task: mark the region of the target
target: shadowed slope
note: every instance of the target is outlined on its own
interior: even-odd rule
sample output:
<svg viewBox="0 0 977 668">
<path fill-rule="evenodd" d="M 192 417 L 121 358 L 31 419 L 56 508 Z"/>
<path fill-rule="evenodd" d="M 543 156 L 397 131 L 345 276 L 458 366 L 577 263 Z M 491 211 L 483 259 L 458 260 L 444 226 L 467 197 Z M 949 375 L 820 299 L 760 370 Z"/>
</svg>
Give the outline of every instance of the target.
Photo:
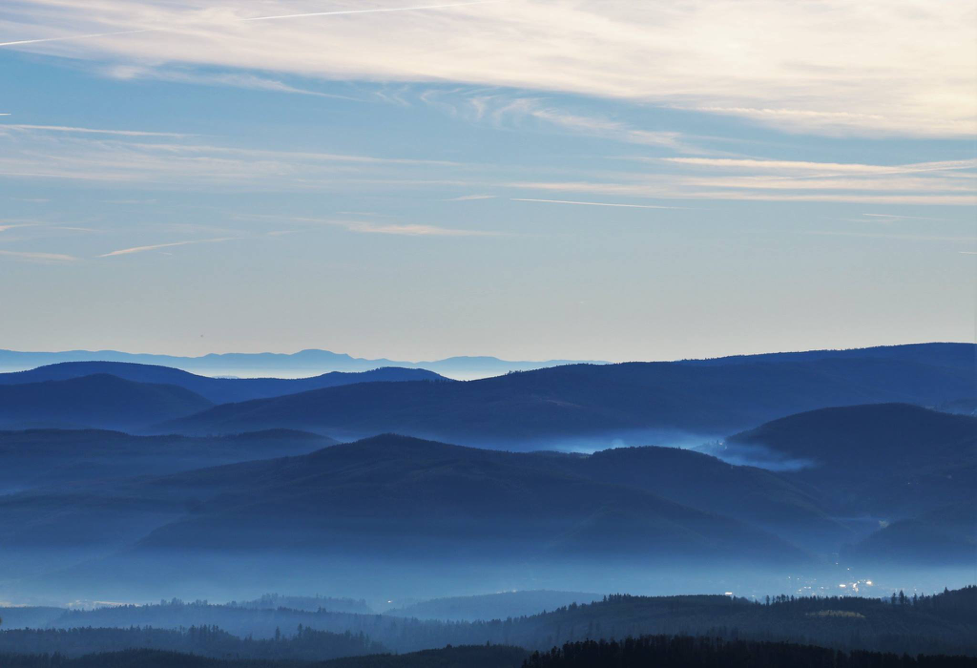
<svg viewBox="0 0 977 668">
<path fill-rule="evenodd" d="M 0 426 L 11 428 L 35 426 L 77 426 L 112 429 L 125 429 L 195 413 L 212 405 L 207 399 L 187 389 L 173 385 L 132 382 L 104 373 L 65 380 L 0 386 Z"/>
<path fill-rule="evenodd" d="M 363 436 L 388 431 L 476 445 L 507 443 L 557 445 L 569 441 L 596 446 L 615 437 L 636 441 L 660 440 L 650 434 L 663 431 L 721 435 L 793 413 L 835 405 L 899 401 L 932 405 L 969 392 L 974 382 L 974 367 L 959 368 L 882 359 L 828 359 L 802 362 L 702 365 L 679 363 L 634 363 L 602 366 L 578 365 L 552 368 L 463 383 L 375 383 L 320 390 L 284 397 L 225 405 L 161 426 L 160 430 L 188 433 L 215 433 L 281 427 L 318 431 L 343 438 Z"/>
<path fill-rule="evenodd" d="M 20 372 L 0 374 L 0 385 L 17 385 L 52 380 L 63 380 L 97 374 L 108 374 L 135 382 L 177 385 L 196 393 L 216 404 L 287 395 L 311 390 L 365 382 L 423 380 L 448 380 L 435 373 L 422 369 L 387 367 L 358 372 L 333 372 L 309 378 L 290 379 L 270 378 L 212 378 L 165 366 L 102 361 L 79 361 L 54 364 Z"/>
</svg>

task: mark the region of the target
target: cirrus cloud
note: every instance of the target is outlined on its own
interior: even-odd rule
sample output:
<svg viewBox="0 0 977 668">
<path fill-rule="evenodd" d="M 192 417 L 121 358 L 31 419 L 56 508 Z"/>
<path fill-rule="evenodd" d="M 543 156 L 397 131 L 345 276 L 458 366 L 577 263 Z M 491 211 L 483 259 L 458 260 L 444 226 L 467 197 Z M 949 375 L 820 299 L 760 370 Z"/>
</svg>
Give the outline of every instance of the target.
<svg viewBox="0 0 977 668">
<path fill-rule="evenodd" d="M 924 4 L 911 0 L 824 0 L 820 2 L 670 0 L 651 3 L 609 3 L 596 0 L 530 0 L 417 7 L 387 3 L 367 10 L 351 0 L 340 1 L 326 11 L 314 0 L 293 0 L 272 18 L 241 7 L 214 7 L 209 0 L 106 0 L 94 4 L 77 0 L 11 0 L 0 11 L 0 31 L 9 47 L 93 61 L 172 63 L 288 73 L 337 80 L 457 82 L 617 98 L 743 118 L 793 131 L 836 134 L 964 137 L 977 131 L 975 12 L 971 2 L 952 0 Z"/>
</svg>

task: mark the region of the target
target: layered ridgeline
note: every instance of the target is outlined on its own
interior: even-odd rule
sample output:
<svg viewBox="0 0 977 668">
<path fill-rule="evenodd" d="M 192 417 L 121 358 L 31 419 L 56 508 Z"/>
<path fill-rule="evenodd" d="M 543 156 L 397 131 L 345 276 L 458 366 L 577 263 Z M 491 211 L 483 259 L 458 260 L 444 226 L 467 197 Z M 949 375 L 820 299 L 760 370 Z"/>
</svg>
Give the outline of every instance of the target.
<svg viewBox="0 0 977 668">
<path fill-rule="evenodd" d="M 421 369 L 382 368 L 358 373 L 332 373 L 305 379 L 255 378 L 251 379 L 210 378 L 167 367 L 107 362 L 81 362 L 59 364 L 16 373 L 0 374 L 0 429 L 58 428 L 95 428 L 138 432 L 162 421 L 193 414 L 217 404 L 263 397 L 274 397 L 311 390 L 360 383 L 448 380 L 432 372 Z"/>
<path fill-rule="evenodd" d="M 975 419 L 900 405 L 873 405 L 803 413 L 727 439 L 728 447 L 747 442 L 755 455 L 763 433 L 764 456 L 811 462 L 795 470 L 774 471 L 729 463 L 699 452 L 659 447 L 619 448 L 588 455 L 502 452 L 387 435 L 298 455 L 166 475 L 34 489 L 0 499 L 0 531 L 7 573 L 43 575 L 43 585 L 109 587 L 159 596 L 161 581 L 172 587 L 205 579 L 216 587 L 209 594 L 230 591 L 245 567 L 250 585 L 265 590 L 296 586 L 319 591 L 340 578 L 352 592 L 390 597 L 456 590 L 476 574 L 487 588 L 572 587 L 599 581 L 608 589 L 676 585 L 692 573 L 713 589 L 746 573 L 812 573 L 834 564 L 840 551 L 866 565 L 919 564 L 916 552 L 929 551 L 931 563 L 959 564 L 974 534 L 966 521 L 977 483 L 973 478 Z M 916 545 L 902 523 L 948 506 L 955 507 L 942 535 L 959 549 L 941 553 L 939 543 Z M 869 473 L 849 462 L 887 460 Z M 145 450 L 155 439 L 145 436 L 130 447 Z M 49 565 L 40 571 L 38 553 L 50 555 Z M 900 535 L 913 550 L 894 549 Z M 15 560 L 25 553 L 32 572 Z M 208 439 L 185 439 L 205 449 Z"/>
<path fill-rule="evenodd" d="M 781 471 L 781 476 L 800 486 L 817 488 L 831 515 L 864 520 L 864 525 L 878 529 L 874 534 L 843 550 L 848 558 L 869 563 L 937 565 L 977 563 L 977 418 L 936 412 L 905 404 L 885 404 L 824 409 L 783 418 L 702 448 L 729 461 L 752 463 Z"/>
<path fill-rule="evenodd" d="M 966 565 L 973 536 L 976 419 L 934 412 L 907 405 L 869 405 L 802 413 L 729 438 L 715 448 L 806 464 L 776 471 L 726 462 L 701 452 L 657 447 L 618 448 L 585 455 L 545 452 L 519 453 L 478 449 L 391 435 L 317 449 L 330 441 L 291 431 L 221 437 L 135 437 L 117 433 L 48 431 L 0 434 L 0 455 L 12 465 L 6 483 L 33 486 L 0 499 L 0 565 L 10 587 L 25 587 L 25 577 L 45 591 L 70 591 L 78 597 L 136 592 L 152 597 L 173 593 L 240 596 L 233 584 L 242 577 L 260 591 L 295 588 L 324 592 L 343 580 L 346 592 L 388 598 L 457 591 L 477 577 L 488 589 L 603 586 L 603 590 L 699 586 L 715 590 L 756 574 L 818 574 L 844 557 L 847 565 Z M 207 469 L 198 466 L 257 457 L 274 457 Z M 199 592 L 200 581 L 215 589 Z"/>
<path fill-rule="evenodd" d="M 105 479 L 163 474 L 260 459 L 305 454 L 336 443 L 333 439 L 320 435 L 288 430 L 271 430 L 223 436 L 193 437 L 171 435 L 155 436 L 135 436 L 120 432 L 103 430 L 32 429 L 17 431 L 0 431 L 0 495 L 37 488 L 86 483 Z"/>
<path fill-rule="evenodd" d="M 615 442 L 640 443 L 685 440 L 694 444 L 706 437 L 721 436 L 795 413 L 830 406 L 893 402 L 933 406 L 973 394 L 975 379 L 973 344 L 930 344 L 859 351 L 823 352 L 693 362 L 563 366 L 462 383 L 375 383 L 317 390 L 283 397 L 216 406 L 193 416 L 162 423 L 155 428 L 161 432 L 198 433 L 229 433 L 278 427 L 308 430 L 348 439 L 390 432 L 472 445 L 517 448 L 544 447 L 605 447 Z"/>
<path fill-rule="evenodd" d="M 459 356 L 424 362 L 397 361 L 384 358 L 366 359 L 324 350 L 310 349 L 291 354 L 269 353 L 236 353 L 212 354 L 196 357 L 129 353 L 110 350 L 97 351 L 31 352 L 0 350 L 0 371 L 9 372 L 28 370 L 40 366 L 72 362 L 114 362 L 164 366 L 209 376 L 273 377 L 298 378 L 335 372 L 364 372 L 383 367 L 424 369 L 453 378 L 466 379 L 493 376 L 507 373 L 581 362 L 602 363 L 590 360 L 509 361 L 489 356 Z"/>
<path fill-rule="evenodd" d="M 0 386 L 0 428 L 7 429 L 94 427 L 127 430 L 138 429 L 147 424 L 190 414 L 210 407 L 214 404 L 197 393 L 175 385 L 137 382 L 106 374 L 96 374 L 65 380 Z"/>
<path fill-rule="evenodd" d="M 517 449 L 578 447 L 591 450 L 615 444 L 682 443 L 692 445 L 795 413 L 830 406 L 897 401 L 927 406 L 945 405 L 974 394 L 973 345 L 934 344 L 860 351 L 820 352 L 692 362 L 562 366 L 467 382 L 446 382 L 438 375 L 419 369 L 381 369 L 355 374 L 336 373 L 296 380 L 208 378 L 165 367 L 106 362 L 83 362 L 54 365 L 25 372 L 0 375 L 0 428 L 87 427 L 143 433 L 228 434 L 281 428 L 313 432 L 348 440 L 391 432 L 471 445 Z"/>
<path fill-rule="evenodd" d="M 660 466 L 654 459 L 620 458 L 616 482 L 610 464 L 588 468 L 586 459 L 570 455 L 522 454 L 468 448 L 390 435 L 327 448 L 308 455 L 251 462 L 170 475 L 34 490 L 0 498 L 0 535 L 6 574 L 24 574 L 13 561 L 19 555 L 33 555 L 28 566 L 36 569 L 44 553 L 56 567 L 44 569 L 32 587 L 80 596 L 159 595 L 164 591 L 180 593 L 210 582 L 208 595 L 239 590 L 242 579 L 263 590 L 297 588 L 315 591 L 343 582 L 348 591 L 380 596 L 396 591 L 399 596 L 449 591 L 477 576 L 488 586 L 503 578 L 516 579 L 520 589 L 538 578 L 580 582 L 596 573 L 610 587 L 618 567 L 647 575 L 649 567 L 677 568 L 694 577 L 699 568 L 791 569 L 816 560 L 810 551 L 775 534 L 784 520 L 818 534 L 845 531 L 821 511 L 816 500 L 786 483 L 764 481 L 771 473 L 716 463 L 716 469 L 701 464 L 708 457 L 687 452 L 696 461 L 669 463 L 673 476 L 706 490 L 709 480 L 729 476 L 691 505 L 668 498 L 668 488 L 653 491 L 656 476 L 624 482 L 626 471 Z M 723 491 L 739 485 L 767 498 L 766 503 L 738 506 L 732 515 L 723 513 Z M 778 518 L 752 508 L 782 504 Z"/>
<path fill-rule="evenodd" d="M 333 372 L 307 378 L 288 379 L 278 378 L 217 378 L 198 375 L 166 366 L 113 362 L 68 362 L 44 366 L 25 371 L 0 374 L 0 385 L 27 385 L 48 381 L 61 381 L 100 374 L 109 375 L 135 382 L 176 386 L 195 393 L 216 404 L 287 395 L 312 390 L 358 383 L 435 380 L 448 380 L 442 376 L 428 370 L 391 367 L 375 368 L 360 372 Z"/>
<path fill-rule="evenodd" d="M 65 611 L 48 621 L 43 629 L 0 632 L 0 651 L 17 651 L 40 646 L 43 639 L 66 655 L 143 646 L 177 648 L 212 656 L 219 652 L 268 657 L 273 650 L 267 639 L 278 638 L 280 657 L 305 658 L 317 650 L 324 655 L 342 646 L 353 655 L 378 642 L 391 651 L 409 652 L 451 645 L 506 645 L 546 651 L 565 642 L 586 639 L 621 639 L 646 634 L 689 634 L 720 638 L 758 639 L 816 645 L 844 650 L 866 650 L 915 655 L 921 653 L 977 656 L 977 588 L 971 587 L 935 595 L 874 598 L 841 597 L 795 598 L 780 595 L 767 602 L 727 596 L 683 596 L 649 597 L 612 595 L 591 604 L 571 605 L 527 616 L 471 622 L 449 622 L 322 611 L 313 612 L 287 609 L 246 609 L 204 603 L 109 607 L 88 611 Z M 255 645 L 235 644 L 242 637 L 252 637 Z M 194 636 L 186 629 L 208 629 Z M 76 629 L 58 634 L 52 629 Z"/>
</svg>

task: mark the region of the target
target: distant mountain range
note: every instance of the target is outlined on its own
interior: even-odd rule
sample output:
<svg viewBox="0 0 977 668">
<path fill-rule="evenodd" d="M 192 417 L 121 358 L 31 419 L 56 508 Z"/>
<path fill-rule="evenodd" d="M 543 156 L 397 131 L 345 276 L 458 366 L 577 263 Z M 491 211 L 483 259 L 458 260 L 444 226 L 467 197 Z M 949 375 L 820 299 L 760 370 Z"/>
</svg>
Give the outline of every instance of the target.
<svg viewBox="0 0 977 668">
<path fill-rule="evenodd" d="M 317 390 L 277 398 L 222 405 L 154 427 L 157 432 L 196 433 L 230 433 L 280 427 L 317 432 L 348 440 L 389 432 L 470 445 L 515 448 L 586 448 L 592 450 L 616 443 L 675 442 L 682 437 L 694 444 L 799 412 L 839 405 L 899 402 L 931 406 L 974 393 L 974 346 L 970 344 L 934 344 L 869 350 L 864 356 L 846 350 L 833 357 L 823 352 L 769 358 L 761 355 L 761 361 L 644 363 L 561 366 L 460 383 L 369 383 Z"/>
<path fill-rule="evenodd" d="M 80 582 L 154 592 L 156 578 L 169 583 L 240 577 L 238 558 L 245 558 L 253 585 L 265 589 L 316 586 L 316 568 L 298 584 L 298 564 L 328 563 L 329 578 L 359 577 L 371 588 L 404 588 L 407 578 L 449 577 L 452 567 L 483 572 L 580 572 L 581 564 L 600 564 L 602 577 L 651 567 L 738 568 L 809 569 L 835 561 L 840 550 L 859 563 L 885 564 L 960 563 L 975 543 L 973 516 L 977 505 L 977 420 L 903 405 L 869 405 L 810 412 L 775 421 L 726 440 L 737 444 L 764 435 L 763 445 L 790 457 L 821 458 L 818 466 L 782 473 L 731 464 L 698 452 L 660 447 L 619 448 L 586 455 L 545 452 L 516 453 L 470 448 L 389 434 L 318 449 L 313 436 L 286 432 L 222 438 L 143 437 L 87 432 L 21 432 L 0 435 L 0 457 L 15 464 L 11 476 L 37 486 L 0 498 L 0 569 L 11 578 L 43 573 L 44 581 L 64 588 Z M 263 455 L 273 458 L 191 470 L 191 465 Z M 919 543 L 924 539 L 947 550 L 936 554 Z M 858 463 L 891 460 L 871 471 Z M 166 452 L 182 467 L 166 464 Z M 139 476 L 119 479 L 126 470 Z"/>
<path fill-rule="evenodd" d="M 449 379 L 427 370 L 388 367 L 359 372 L 332 372 L 313 377 L 292 379 L 268 378 L 216 378 L 197 375 L 178 369 L 164 366 L 117 362 L 62 362 L 25 371 L 0 374 L 0 385 L 21 385 L 49 381 L 61 381 L 99 374 L 111 375 L 129 381 L 177 386 L 195 393 L 215 404 L 245 401 L 253 399 L 275 397 L 312 390 L 364 382 L 387 382 Z"/>
<path fill-rule="evenodd" d="M 24 371 L 40 366 L 71 362 L 121 362 L 170 367 L 208 376 L 234 376 L 248 378 L 302 378 L 334 372 L 363 372 L 385 367 L 424 369 L 455 379 L 470 379 L 501 375 L 513 371 L 521 371 L 577 363 L 604 363 L 587 360 L 508 361 L 489 356 L 459 356 L 425 362 L 396 361 L 384 358 L 366 359 L 324 350 L 310 349 L 291 354 L 273 353 L 216 353 L 195 357 L 120 352 L 111 350 L 93 351 L 29 352 L 0 350 L 0 372 Z"/>
<path fill-rule="evenodd" d="M 241 379 L 204 377 L 169 367 L 116 362 L 69 362 L 0 375 L 0 428 L 93 428 L 142 433 L 205 435 L 284 429 L 313 432 L 343 440 L 354 440 L 386 432 L 482 447 L 595 450 L 614 445 L 658 443 L 694 445 L 789 415 L 830 406 L 896 402 L 942 407 L 974 394 L 973 344 L 931 344 L 828 353 L 823 351 L 724 360 L 560 366 L 465 382 L 450 381 L 426 369 L 381 368 L 363 372 L 335 372 L 302 379 L 249 378 Z"/>
</svg>

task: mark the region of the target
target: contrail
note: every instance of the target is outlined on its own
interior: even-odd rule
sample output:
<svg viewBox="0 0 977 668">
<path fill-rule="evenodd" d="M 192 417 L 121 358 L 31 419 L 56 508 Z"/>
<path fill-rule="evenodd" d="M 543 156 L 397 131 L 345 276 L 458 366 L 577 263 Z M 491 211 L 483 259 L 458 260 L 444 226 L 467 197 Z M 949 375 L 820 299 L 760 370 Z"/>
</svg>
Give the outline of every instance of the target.
<svg viewBox="0 0 977 668">
<path fill-rule="evenodd" d="M 150 29 L 132 30 L 90 34 L 55 37 L 15 41 L 0 43 L 1 47 L 59 41 L 79 40 L 83 39 L 130 34 L 144 33 L 156 31 L 167 30 L 162 28 L 157 29 Z"/>
<path fill-rule="evenodd" d="M 240 21 L 248 21 L 282 19 L 304 17 L 327 16 L 374 13 L 380 13 L 423 10 L 450 8 L 486 4 L 493 4 L 501 0 L 479 0 L 474 2 L 432 5 L 408 7 L 364 9 L 360 10 L 342 10 L 321 12 L 281 15 L 254 17 L 238 19 Z"/>
<path fill-rule="evenodd" d="M 404 7 L 364 9 L 358 10 L 342 10 L 295 14 L 252 17 L 235 19 L 235 22 L 284 19 L 306 17 L 347 15 L 412 11 L 442 9 L 496 3 L 503 0 L 477 0 L 473 2 Z M 0 47 L 35 44 L 49 42 L 78 40 L 121 35 L 168 31 L 177 31 L 173 28 L 151 28 L 147 29 L 130 30 L 100 33 L 43 38 L 5 42 L 0 43 Z"/>
</svg>

